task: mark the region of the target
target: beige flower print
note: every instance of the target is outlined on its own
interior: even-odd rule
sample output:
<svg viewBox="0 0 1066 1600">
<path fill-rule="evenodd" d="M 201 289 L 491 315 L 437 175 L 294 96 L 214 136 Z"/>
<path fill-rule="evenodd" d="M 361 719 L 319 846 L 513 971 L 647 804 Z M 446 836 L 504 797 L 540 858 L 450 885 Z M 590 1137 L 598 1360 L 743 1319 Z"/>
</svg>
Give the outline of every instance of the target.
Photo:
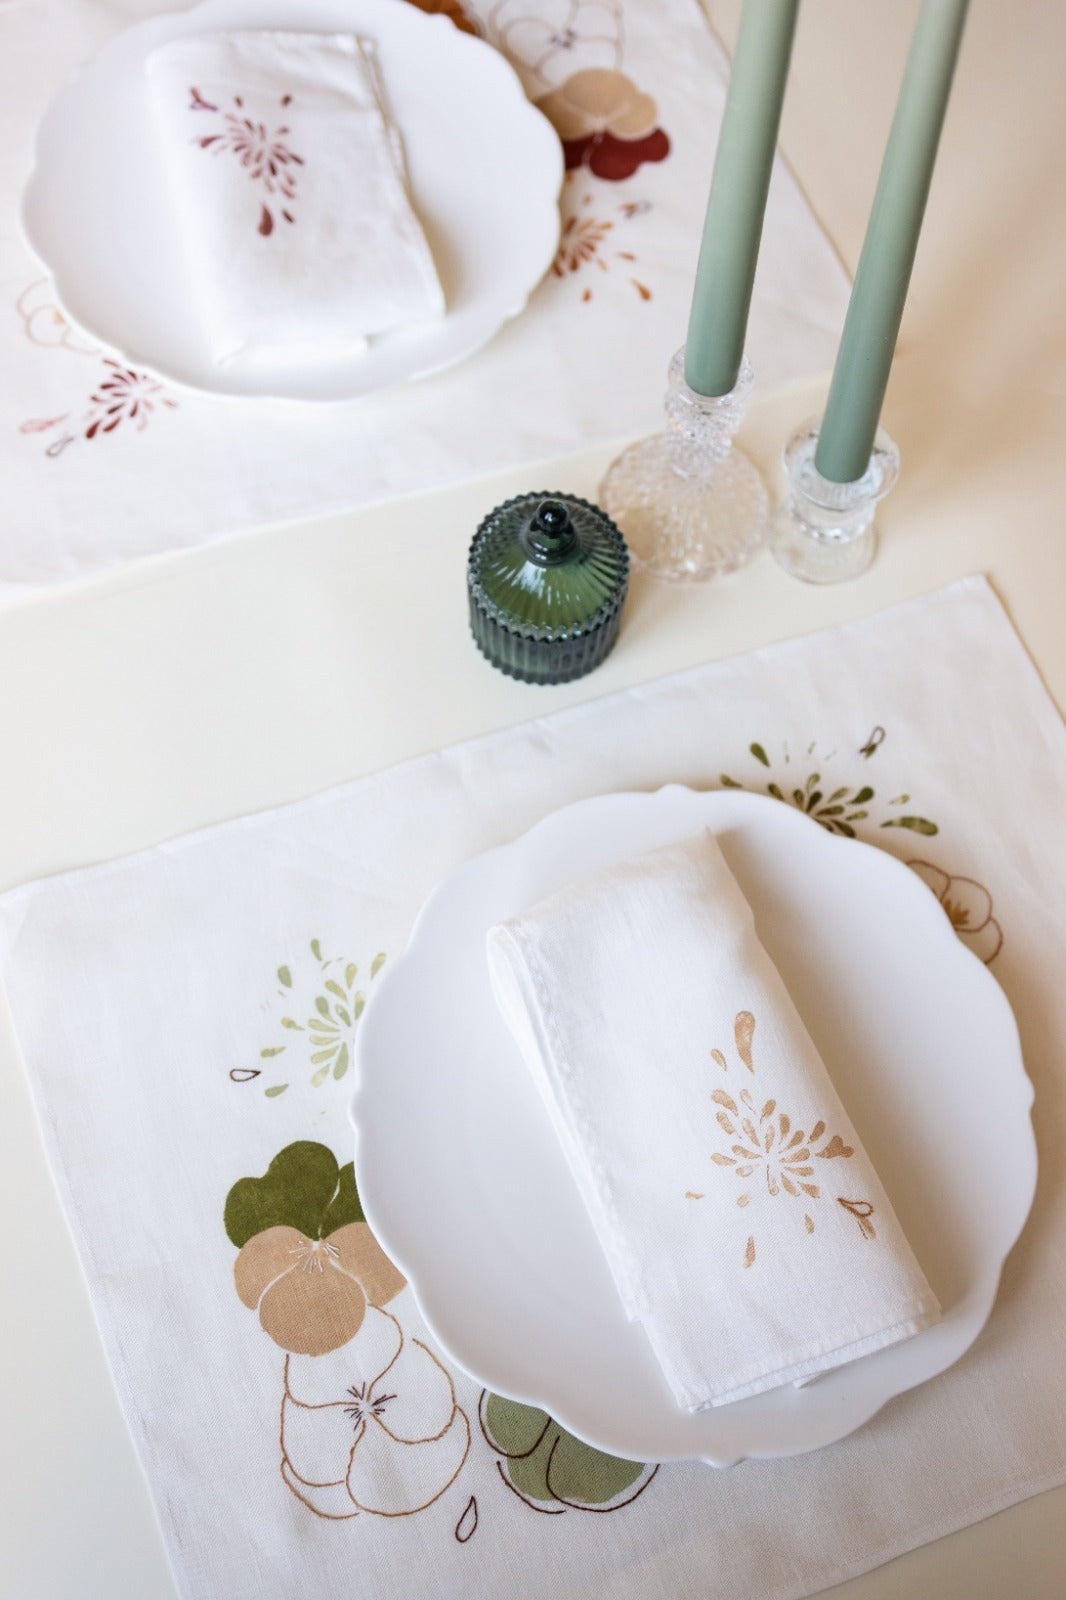
<svg viewBox="0 0 1066 1600">
<path fill-rule="evenodd" d="M 794 1124 L 788 1112 L 779 1110 L 777 1100 L 769 1097 L 759 1106 L 749 1087 L 741 1087 L 735 1096 L 720 1086 L 712 1092 L 717 1124 L 729 1143 L 728 1153 L 718 1149 L 709 1156 L 714 1165 L 730 1170 L 742 1181 L 761 1178 L 770 1197 L 787 1196 L 802 1201 L 818 1201 L 822 1196 L 822 1178 L 815 1162 L 852 1158 L 855 1150 L 837 1133 L 830 1133 L 824 1120 L 819 1118 L 808 1131 Z M 752 1012 L 742 1010 L 735 1017 L 734 1036 L 738 1058 L 754 1079 L 752 1044 L 756 1023 Z M 836 1202 L 855 1217 L 865 1238 L 876 1238 L 870 1202 L 840 1199 Z M 744 1266 L 751 1267 L 757 1257 L 754 1234 L 747 1239 Z M 725 1054 L 716 1048 L 710 1051 L 712 1059 L 723 1072 L 729 1072 Z M 815 1222 L 808 1209 L 803 1216 L 807 1234 L 815 1232 Z M 751 1202 L 751 1192 L 745 1188 L 736 1199 L 742 1209 Z"/>
<path fill-rule="evenodd" d="M 623 73 L 599 68 L 589 68 L 575 73 L 556 89 L 537 101 L 538 108 L 550 119 L 563 141 L 574 141 L 605 132 L 627 140 L 643 138 L 654 130 L 657 122 L 657 103 Z"/>
<path fill-rule="evenodd" d="M 370 1306 L 382 1307 L 402 1290 L 406 1281 L 381 1249 L 366 1222 L 352 1222 L 321 1239 L 311 1239 L 292 1226 L 274 1226 L 254 1236 L 242 1248 L 234 1264 L 235 1285 L 240 1299 L 250 1309 L 257 1310 L 263 1330 L 285 1351 L 312 1356 L 324 1355 L 355 1337 Z"/>
</svg>

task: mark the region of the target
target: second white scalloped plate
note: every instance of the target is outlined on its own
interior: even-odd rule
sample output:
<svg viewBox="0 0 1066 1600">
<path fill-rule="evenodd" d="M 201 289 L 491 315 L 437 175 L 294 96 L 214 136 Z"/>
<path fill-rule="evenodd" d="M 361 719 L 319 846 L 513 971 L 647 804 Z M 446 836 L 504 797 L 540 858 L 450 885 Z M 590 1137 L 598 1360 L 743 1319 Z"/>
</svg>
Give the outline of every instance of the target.
<svg viewBox="0 0 1066 1600">
<path fill-rule="evenodd" d="M 408 1277 L 431 1331 L 455 1361 L 491 1391 L 544 1408 L 573 1433 L 605 1451 L 646 1461 L 697 1458 L 722 1467 L 748 1456 L 786 1456 L 833 1443 L 866 1422 L 887 1400 L 943 1372 L 971 1346 L 991 1311 L 1004 1258 L 1021 1231 L 1036 1187 L 1036 1153 L 1030 1118 L 1032 1098 L 1012 1011 L 994 978 L 957 937 L 936 900 L 911 870 L 872 846 L 837 838 L 787 804 L 738 792 L 699 793 L 673 786 L 653 794 L 608 795 L 554 812 L 516 842 L 471 860 L 441 885 L 423 909 L 407 951 L 380 987 L 362 1020 L 356 1055 L 360 1083 L 353 1104 L 358 1182 L 368 1221 L 388 1254 Z M 544 1108 L 492 999 L 485 956 L 486 929 L 569 882 L 611 863 L 693 835 L 712 827 L 755 913 L 757 931 L 792 993 L 944 1311 L 941 1324 L 800 1387 L 789 1387 L 693 1415 L 679 1411 L 640 1328 L 628 1322 Z"/>
</svg>

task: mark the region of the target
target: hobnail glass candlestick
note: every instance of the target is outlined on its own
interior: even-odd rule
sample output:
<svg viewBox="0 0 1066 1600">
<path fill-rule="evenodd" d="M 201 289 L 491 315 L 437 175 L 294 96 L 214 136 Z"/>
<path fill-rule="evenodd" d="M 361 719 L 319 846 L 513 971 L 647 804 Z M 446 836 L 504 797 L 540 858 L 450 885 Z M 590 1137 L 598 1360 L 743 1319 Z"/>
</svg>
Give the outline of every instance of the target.
<svg viewBox="0 0 1066 1600">
<path fill-rule="evenodd" d="M 790 486 L 788 496 L 773 517 L 770 534 L 771 552 L 786 571 L 805 582 L 825 584 L 856 578 L 869 567 L 876 549 L 875 511 L 878 502 L 891 490 L 898 476 L 900 458 L 897 446 L 883 429 L 878 430 L 868 468 L 861 478 L 849 483 L 837 483 L 823 477 L 813 463 L 819 435 L 817 420 L 805 424 L 790 438 L 782 459 Z"/>
<path fill-rule="evenodd" d="M 665 401 L 666 425 L 663 433 L 629 447 L 609 468 L 598 493 L 601 504 L 621 528 L 634 561 L 655 576 L 680 581 L 703 580 L 739 567 L 752 557 L 765 541 L 769 504 L 766 488 L 756 467 L 733 443 L 753 381 L 752 367 L 745 357 L 735 388 L 721 397 L 703 396 L 689 388 L 684 377 L 684 348 L 671 360 Z"/>
</svg>

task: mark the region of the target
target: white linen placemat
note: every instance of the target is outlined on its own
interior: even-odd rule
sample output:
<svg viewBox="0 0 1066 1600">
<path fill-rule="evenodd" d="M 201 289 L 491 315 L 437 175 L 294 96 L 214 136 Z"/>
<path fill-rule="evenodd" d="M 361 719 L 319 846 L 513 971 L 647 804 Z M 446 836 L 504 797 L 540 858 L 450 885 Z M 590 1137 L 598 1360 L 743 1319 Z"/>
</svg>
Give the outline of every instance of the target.
<svg viewBox="0 0 1066 1600">
<path fill-rule="evenodd" d="M 694 0 L 615 0 L 466 0 L 454 15 L 513 60 L 527 89 L 567 135 L 572 168 L 561 195 L 562 237 L 557 260 L 524 313 L 470 361 L 433 378 L 364 400 L 326 404 L 226 399 L 177 388 L 123 362 L 63 319 L 48 276 L 23 245 L 17 226 L 19 198 L 29 175 L 35 127 L 69 73 L 123 28 L 155 12 L 183 9 L 172 0 L 40 0 L 0 7 L 0 299 L 7 308 L 0 320 L 0 458 L 8 512 L 0 538 L 0 600 L 145 556 L 195 545 L 253 526 L 362 505 L 661 426 L 667 364 L 684 337 L 728 65 Z M 748 342 L 763 389 L 830 369 L 847 300 L 847 277 L 789 172 L 779 161 L 772 184 Z M 496 197 L 504 214 L 517 202 L 513 194 Z"/>
<path fill-rule="evenodd" d="M 983 580 L 972 580 L 867 620 L 659 681 L 392 769 L 303 803 L 208 830 L 103 866 L 28 885 L 0 899 L 0 970 L 55 1173 L 86 1270 L 108 1356 L 151 1484 L 182 1594 L 195 1600 L 287 1600 L 298 1595 L 485 1596 L 788 1600 L 836 1582 L 1066 1479 L 1066 1187 L 1057 1179 L 1066 1133 L 1060 1042 L 1066 1034 L 1063 791 L 1066 786 L 1066 732 L 1002 610 Z M 517 835 L 557 805 L 610 789 L 651 789 L 669 781 L 768 792 L 911 863 L 1012 1001 L 1034 1090 L 1041 1177 L 1030 1223 L 1009 1259 L 989 1326 L 954 1369 L 894 1401 L 846 1441 L 805 1456 L 717 1471 L 693 1464 L 641 1469 L 579 1446 L 540 1413 L 482 1394 L 431 1347 L 411 1297 L 361 1224 L 347 1115 L 353 1042 L 367 994 L 403 946 L 426 891 L 469 855 Z"/>
<path fill-rule="evenodd" d="M 370 336 L 441 316 L 444 298 L 428 245 L 408 197 L 401 134 L 391 120 L 374 45 L 357 36 L 260 30 L 187 36 L 153 50 L 145 65 L 169 201 L 180 221 L 188 287 L 215 361 L 221 366 L 245 352 L 261 360 L 323 361 L 340 352 L 362 353 Z"/>
<path fill-rule="evenodd" d="M 758 938 L 754 917 L 712 832 L 613 866 L 556 893 L 488 931 L 487 957 L 494 994 L 548 1111 L 630 1319 L 641 1324 L 678 1405 L 690 1411 L 724 1404 L 819 1375 L 911 1336 L 939 1319 L 940 1308 L 908 1244 L 883 1187 L 781 976 Z M 739 1195 L 716 1185 L 680 1215 L 663 1173 L 697 1169 L 706 1158 L 705 1133 L 693 1112 L 710 1099 L 731 1151 L 710 1156 L 742 1177 L 760 1176 Z M 846 1158 L 850 1182 L 878 1220 L 859 1231 L 839 1212 L 817 1227 L 808 1212 L 829 1160 Z M 713 1063 L 726 1070 L 725 1043 L 740 1059 L 741 1085 L 707 1074 Z M 795 1204 L 773 1205 L 783 1191 Z"/>
</svg>

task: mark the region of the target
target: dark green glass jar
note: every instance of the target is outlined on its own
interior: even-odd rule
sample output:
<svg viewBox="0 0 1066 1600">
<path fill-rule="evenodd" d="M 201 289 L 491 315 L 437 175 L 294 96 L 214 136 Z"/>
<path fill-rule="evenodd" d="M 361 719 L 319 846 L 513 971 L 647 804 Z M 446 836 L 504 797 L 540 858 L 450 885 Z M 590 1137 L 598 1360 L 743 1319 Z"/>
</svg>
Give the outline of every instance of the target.
<svg viewBox="0 0 1066 1600">
<path fill-rule="evenodd" d="M 503 672 L 527 682 L 558 683 L 578 678 L 595 668 L 606 656 L 616 640 L 628 581 L 628 554 L 621 532 L 599 508 L 576 496 L 538 492 L 521 496 L 495 507 L 480 524 L 472 543 L 467 566 L 471 629 L 480 651 Z"/>
</svg>

